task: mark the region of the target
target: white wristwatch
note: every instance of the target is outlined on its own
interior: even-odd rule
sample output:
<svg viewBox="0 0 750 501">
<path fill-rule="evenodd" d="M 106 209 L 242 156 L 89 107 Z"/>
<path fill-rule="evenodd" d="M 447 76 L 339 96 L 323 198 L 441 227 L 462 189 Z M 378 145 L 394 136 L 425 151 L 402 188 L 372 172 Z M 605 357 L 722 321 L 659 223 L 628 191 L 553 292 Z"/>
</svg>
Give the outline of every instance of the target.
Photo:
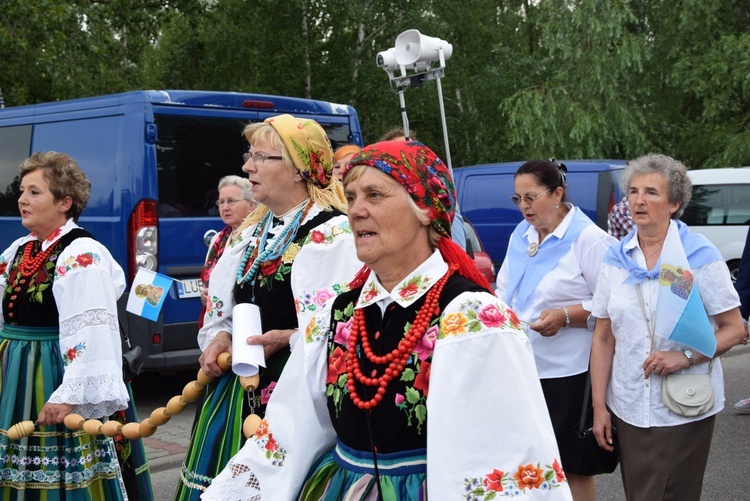
<svg viewBox="0 0 750 501">
<path fill-rule="evenodd" d="M 692 351 L 688 349 L 684 349 L 683 353 L 687 358 L 689 362 L 689 367 L 693 367 L 694 365 L 694 359 Z"/>
</svg>

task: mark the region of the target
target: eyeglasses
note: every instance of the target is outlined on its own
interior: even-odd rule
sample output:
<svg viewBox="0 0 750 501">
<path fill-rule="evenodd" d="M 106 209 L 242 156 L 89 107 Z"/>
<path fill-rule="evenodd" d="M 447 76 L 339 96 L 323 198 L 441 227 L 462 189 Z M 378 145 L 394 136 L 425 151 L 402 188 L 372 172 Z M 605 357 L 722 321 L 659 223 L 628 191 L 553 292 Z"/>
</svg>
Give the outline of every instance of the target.
<svg viewBox="0 0 750 501">
<path fill-rule="evenodd" d="M 231 206 L 232 206 L 241 201 L 243 200 L 241 199 L 228 198 L 226 199 L 218 199 L 215 203 L 217 207 L 220 207 L 225 204 Z"/>
<path fill-rule="evenodd" d="M 257 165 L 263 165 L 265 161 L 269 159 L 276 160 L 281 160 L 283 156 L 273 155 L 269 155 L 262 153 L 258 152 L 254 153 L 247 152 L 243 154 L 243 160 L 246 164 L 252 157 L 253 162 Z"/>
<path fill-rule="evenodd" d="M 551 188 L 535 196 L 519 196 L 521 197 L 515 195 L 510 197 L 511 202 L 517 205 L 524 201 L 528 201 L 529 204 L 531 204 L 537 199 L 543 195 L 551 191 Z"/>
</svg>

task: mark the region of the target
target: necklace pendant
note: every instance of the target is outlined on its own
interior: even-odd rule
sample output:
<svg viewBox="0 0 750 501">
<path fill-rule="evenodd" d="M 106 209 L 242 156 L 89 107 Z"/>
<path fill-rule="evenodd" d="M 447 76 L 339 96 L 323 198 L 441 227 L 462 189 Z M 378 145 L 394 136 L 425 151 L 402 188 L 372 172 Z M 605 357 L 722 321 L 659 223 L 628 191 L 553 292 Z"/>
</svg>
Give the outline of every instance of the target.
<svg viewBox="0 0 750 501">
<path fill-rule="evenodd" d="M 539 247 L 538 243 L 534 242 L 529 245 L 527 252 L 528 256 L 533 257 L 538 253 Z"/>
</svg>

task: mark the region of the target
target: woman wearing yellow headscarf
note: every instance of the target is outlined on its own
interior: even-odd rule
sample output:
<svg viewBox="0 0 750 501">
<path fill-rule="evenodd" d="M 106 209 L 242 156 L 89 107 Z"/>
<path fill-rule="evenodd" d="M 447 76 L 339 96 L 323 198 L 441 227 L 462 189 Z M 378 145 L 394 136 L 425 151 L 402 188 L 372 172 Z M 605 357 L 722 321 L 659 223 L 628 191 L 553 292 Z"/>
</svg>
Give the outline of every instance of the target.
<svg viewBox="0 0 750 501">
<path fill-rule="evenodd" d="M 194 428 L 190 446 L 184 461 L 177 499 L 197 499 L 230 458 L 244 442 L 241 432 L 243 418 L 252 411 L 262 416 L 271 393 L 290 354 L 298 326 L 303 326 L 327 299 L 347 290 L 347 283 L 360 267 L 345 212 L 346 205 L 341 184 L 332 180 L 332 150 L 324 129 L 314 121 L 282 115 L 246 126 L 244 133 L 250 144 L 243 169 L 248 175 L 254 198 L 259 204 L 242 225 L 242 233 L 222 255 L 212 272 L 204 324 L 198 336 L 202 353 L 200 360 L 203 371 L 216 379 L 208 388 L 202 409 Z M 263 335 L 253 337 L 251 343 L 263 345 L 266 358 L 266 367 L 260 370 L 260 387 L 247 396 L 234 373 L 225 373 L 217 366 L 217 356 L 223 352 L 231 352 L 233 334 L 246 336 L 251 333 L 233 333 L 232 310 L 237 303 L 252 303 L 260 308 Z"/>
</svg>

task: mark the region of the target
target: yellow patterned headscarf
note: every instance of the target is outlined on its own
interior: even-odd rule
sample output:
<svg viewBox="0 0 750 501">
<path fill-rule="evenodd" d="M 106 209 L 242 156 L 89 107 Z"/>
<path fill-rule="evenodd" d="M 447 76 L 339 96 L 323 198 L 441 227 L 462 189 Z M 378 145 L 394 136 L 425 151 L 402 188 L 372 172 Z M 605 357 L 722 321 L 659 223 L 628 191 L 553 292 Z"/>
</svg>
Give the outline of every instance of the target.
<svg viewBox="0 0 750 501">
<path fill-rule="evenodd" d="M 288 114 L 283 114 L 266 119 L 265 123 L 270 124 L 282 139 L 289 153 L 294 164 L 301 176 L 314 185 L 320 187 L 325 187 L 331 182 L 333 153 L 330 141 L 324 130 L 316 121 L 309 119 L 300 119 Z"/>
</svg>

